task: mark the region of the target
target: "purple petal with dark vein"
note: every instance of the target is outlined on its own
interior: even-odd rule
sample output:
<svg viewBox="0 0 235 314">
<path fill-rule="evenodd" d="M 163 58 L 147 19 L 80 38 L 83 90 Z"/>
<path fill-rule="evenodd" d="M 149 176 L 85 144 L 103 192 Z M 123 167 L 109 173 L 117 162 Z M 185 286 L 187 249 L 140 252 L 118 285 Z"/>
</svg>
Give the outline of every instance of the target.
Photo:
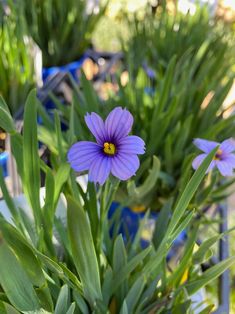
<svg viewBox="0 0 235 314">
<path fill-rule="evenodd" d="M 233 167 L 231 167 L 231 165 L 225 161 L 217 161 L 216 164 L 219 171 L 223 176 L 233 176 Z"/>
<path fill-rule="evenodd" d="M 76 143 L 69 149 L 67 157 L 68 157 L 68 161 L 73 169 L 76 171 L 83 171 L 88 170 L 91 164 L 100 154 L 100 146 L 95 143 L 86 141 L 82 141 Z"/>
<path fill-rule="evenodd" d="M 136 172 L 138 169 L 140 164 L 139 159 L 137 156 L 138 155 L 131 154 L 133 155 L 119 154 L 118 155 L 112 158 L 112 163 L 111 172 L 113 175 L 121 180 L 126 180 L 133 176 Z"/>
<path fill-rule="evenodd" d="M 88 179 L 92 182 L 98 183 L 102 186 L 107 179 L 110 173 L 111 169 L 111 160 L 112 158 L 104 156 L 105 155 L 101 155 L 95 160 L 94 160 L 89 170 Z"/>
<path fill-rule="evenodd" d="M 208 153 L 214 149 L 215 147 L 219 145 L 219 143 L 213 141 L 209 141 L 204 139 L 200 139 L 198 138 L 193 140 L 194 145 L 204 152 L 207 153 Z"/>
<path fill-rule="evenodd" d="M 116 140 L 117 141 L 124 137 L 128 135 L 131 130 L 133 122 L 133 117 L 129 111 L 120 107 L 118 107 L 113 110 L 112 110 L 108 116 L 105 121 L 105 129 L 110 141 L 112 140 Z"/>
<path fill-rule="evenodd" d="M 102 146 L 105 140 L 105 128 L 104 123 L 100 116 L 93 112 L 91 114 L 87 114 L 85 117 L 85 121 L 92 134 L 95 136 L 97 142 Z"/>
<path fill-rule="evenodd" d="M 122 153 L 133 154 L 144 154 L 145 152 L 145 144 L 143 140 L 140 137 L 136 136 L 128 136 L 122 139 L 121 139 L 118 145 L 118 152 Z"/>
<path fill-rule="evenodd" d="M 233 168 L 235 168 L 235 155 L 230 153 L 230 154 L 227 155 L 221 160 L 225 162 Z"/>
<path fill-rule="evenodd" d="M 235 140 L 231 138 L 226 140 L 225 140 L 221 143 L 220 148 L 222 151 L 224 155 L 224 153 L 227 154 L 235 151 Z"/>
</svg>

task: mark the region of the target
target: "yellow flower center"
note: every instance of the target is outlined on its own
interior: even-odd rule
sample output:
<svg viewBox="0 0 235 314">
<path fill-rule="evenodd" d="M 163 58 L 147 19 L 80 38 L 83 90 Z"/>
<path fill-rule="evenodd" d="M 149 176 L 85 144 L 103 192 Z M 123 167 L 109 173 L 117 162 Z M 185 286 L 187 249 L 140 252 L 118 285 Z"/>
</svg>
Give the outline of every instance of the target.
<svg viewBox="0 0 235 314">
<path fill-rule="evenodd" d="M 221 158 L 222 153 L 223 153 L 221 149 L 217 149 L 219 150 L 217 151 L 215 156 L 214 159 L 215 160 L 220 160 Z"/>
<path fill-rule="evenodd" d="M 131 210 L 136 213 L 140 213 L 146 210 L 146 207 L 143 205 L 135 205 L 137 206 L 133 206 L 132 205 Z"/>
<path fill-rule="evenodd" d="M 116 151 L 116 148 L 114 144 L 112 143 L 105 142 L 103 147 L 104 147 L 103 149 L 104 153 L 108 154 L 109 155 L 114 155 Z"/>
</svg>

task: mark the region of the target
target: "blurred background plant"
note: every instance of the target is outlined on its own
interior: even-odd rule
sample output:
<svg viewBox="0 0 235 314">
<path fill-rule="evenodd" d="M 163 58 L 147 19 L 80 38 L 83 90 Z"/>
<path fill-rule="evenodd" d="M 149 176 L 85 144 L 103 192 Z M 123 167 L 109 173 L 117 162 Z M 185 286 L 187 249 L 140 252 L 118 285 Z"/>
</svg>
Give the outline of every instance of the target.
<svg viewBox="0 0 235 314">
<path fill-rule="evenodd" d="M 42 51 L 43 59 L 43 66 L 47 67 L 52 66 L 61 66 L 73 61 L 77 61 L 84 53 L 87 48 L 91 46 L 91 37 L 94 30 L 101 17 L 105 12 L 107 5 L 107 1 L 101 2 L 79 0 L 79 1 L 74 0 L 62 1 L 52 0 L 54 1 L 46 0 L 41 1 L 31 0 L 25 0 L 15 4 L 20 15 L 25 16 L 27 26 L 30 34 Z"/>
<path fill-rule="evenodd" d="M 23 18 L 19 19 L 14 10 L 10 12 L 9 7 L 4 7 L 1 3 L 0 10 L 0 48 L 1 52 L 0 61 L 0 94 L 5 98 L 9 105 L 11 113 L 15 114 L 20 107 L 24 105 L 28 92 L 36 83 L 36 78 L 34 60 L 33 43 L 24 35 L 23 26 Z"/>
<path fill-rule="evenodd" d="M 162 5 L 156 6 L 154 9 L 149 5 L 144 15 L 140 18 L 136 15 L 127 17 L 129 23 L 130 35 L 130 41 L 124 45 L 126 53 L 126 58 L 130 64 L 131 60 L 136 68 L 145 64 L 157 72 L 165 71 L 172 57 L 176 55 L 177 61 L 184 58 L 189 54 L 195 55 L 202 45 L 207 46 L 208 50 L 201 62 L 207 62 L 208 58 L 213 55 L 213 56 L 221 59 L 218 68 L 222 68 L 233 65 L 233 58 L 234 51 L 230 53 L 230 49 L 234 50 L 234 35 L 231 26 L 211 15 L 207 6 L 195 6 L 193 14 L 189 11 L 186 13 L 182 13 L 179 8 L 180 1 L 176 1 L 174 6 L 169 8 L 166 1 L 161 1 Z M 198 63 L 198 68 L 201 66 Z"/>
</svg>

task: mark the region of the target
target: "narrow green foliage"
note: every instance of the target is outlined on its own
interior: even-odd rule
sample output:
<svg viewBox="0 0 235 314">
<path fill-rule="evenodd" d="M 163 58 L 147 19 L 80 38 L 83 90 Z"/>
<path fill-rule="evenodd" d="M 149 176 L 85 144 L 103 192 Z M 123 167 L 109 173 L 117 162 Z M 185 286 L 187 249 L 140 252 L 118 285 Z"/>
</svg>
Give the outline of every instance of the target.
<svg viewBox="0 0 235 314">
<path fill-rule="evenodd" d="M 40 305 L 37 298 L 33 285 L 22 266 L 19 263 L 16 257 L 13 253 L 9 248 L 1 236 L 0 243 L 0 282 L 6 294 L 12 305 L 16 307 L 20 311 L 34 311 L 40 309 Z"/>
<path fill-rule="evenodd" d="M 41 221 L 41 209 L 39 200 L 40 178 L 40 166 L 38 150 L 37 127 L 37 106 L 36 89 L 30 92 L 25 105 L 24 120 L 23 143 L 23 166 L 24 170 L 23 177 L 23 183 L 25 192 L 28 198 L 30 204 L 32 208 L 35 218 L 36 227 L 40 229 Z"/>
<path fill-rule="evenodd" d="M 97 299 L 102 299 L 100 280 L 99 269 L 93 241 L 90 227 L 86 215 L 84 211 L 77 202 L 75 202 L 72 198 L 68 198 L 68 225 L 69 235 L 74 261 L 75 265 L 83 286 L 85 296 L 89 303 L 93 307 Z"/>
</svg>

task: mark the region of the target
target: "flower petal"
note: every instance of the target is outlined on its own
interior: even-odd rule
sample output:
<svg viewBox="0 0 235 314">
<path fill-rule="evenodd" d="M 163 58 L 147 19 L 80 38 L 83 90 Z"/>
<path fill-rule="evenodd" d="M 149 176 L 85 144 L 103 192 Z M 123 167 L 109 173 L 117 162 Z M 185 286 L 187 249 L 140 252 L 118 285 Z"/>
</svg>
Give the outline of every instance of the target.
<svg viewBox="0 0 235 314">
<path fill-rule="evenodd" d="M 199 155 L 193 160 L 192 165 L 193 169 L 195 169 L 195 170 L 199 168 L 199 167 L 203 161 L 207 156 L 207 154 L 201 154 Z M 213 159 L 209 166 L 207 170 L 207 173 L 214 168 L 215 164 L 215 162 Z"/>
<path fill-rule="evenodd" d="M 232 176 L 233 174 L 233 167 L 231 167 L 231 165 L 225 161 L 220 161 L 222 160 L 218 161 L 217 160 L 216 164 L 219 171 L 223 176 Z"/>
<path fill-rule="evenodd" d="M 140 164 L 139 159 L 137 156 L 138 155 L 130 154 L 132 155 L 127 155 L 123 153 L 119 153 L 114 157 L 112 159 L 112 163 L 111 172 L 113 175 L 121 180 L 126 180 L 130 178 L 131 176 L 135 175 L 136 172 L 139 167 Z"/>
<path fill-rule="evenodd" d="M 220 149 L 222 150 L 223 154 L 226 153 L 224 154 L 230 153 L 235 151 L 235 140 L 231 138 L 230 139 L 224 140 L 221 144 Z"/>
<path fill-rule="evenodd" d="M 105 184 L 104 183 L 107 179 L 110 173 L 111 169 L 111 160 L 112 158 L 104 156 L 105 155 L 101 155 L 95 160 L 94 160 L 89 170 L 89 174 L 88 175 L 89 181 L 93 182 L 98 183 L 101 185 Z"/>
<path fill-rule="evenodd" d="M 81 141 L 76 143 L 69 149 L 67 157 L 68 161 L 71 165 L 72 168 L 76 171 L 83 171 L 88 170 L 95 158 L 96 159 L 100 154 L 100 147 L 98 144 L 91 142 L 85 141 Z"/>
<path fill-rule="evenodd" d="M 105 128 L 104 123 L 101 117 L 95 113 L 93 111 L 91 114 L 87 114 L 85 117 L 85 121 L 92 134 L 95 136 L 97 143 L 103 145 L 103 144 L 105 140 Z"/>
<path fill-rule="evenodd" d="M 235 168 L 235 155 L 233 154 L 229 154 L 227 155 L 221 160 L 227 163 L 230 167 Z"/>
<path fill-rule="evenodd" d="M 109 141 L 118 140 L 128 135 L 131 130 L 133 122 L 133 117 L 129 111 L 120 107 L 118 107 L 111 111 L 105 121 L 105 127 L 108 137 Z"/>
<path fill-rule="evenodd" d="M 145 152 L 145 143 L 140 137 L 136 136 L 127 136 L 120 140 L 120 141 L 118 145 L 118 150 L 120 153 L 133 154 L 144 154 Z"/>
<path fill-rule="evenodd" d="M 201 164 L 205 158 L 206 158 L 207 154 L 202 154 L 198 155 L 193 161 L 192 164 L 193 169 L 194 169 L 196 170 Z"/>
<path fill-rule="evenodd" d="M 211 152 L 215 147 L 219 145 L 219 143 L 213 141 L 209 141 L 204 139 L 195 138 L 193 142 L 196 147 L 197 147 L 204 152 L 207 153 Z"/>
</svg>

